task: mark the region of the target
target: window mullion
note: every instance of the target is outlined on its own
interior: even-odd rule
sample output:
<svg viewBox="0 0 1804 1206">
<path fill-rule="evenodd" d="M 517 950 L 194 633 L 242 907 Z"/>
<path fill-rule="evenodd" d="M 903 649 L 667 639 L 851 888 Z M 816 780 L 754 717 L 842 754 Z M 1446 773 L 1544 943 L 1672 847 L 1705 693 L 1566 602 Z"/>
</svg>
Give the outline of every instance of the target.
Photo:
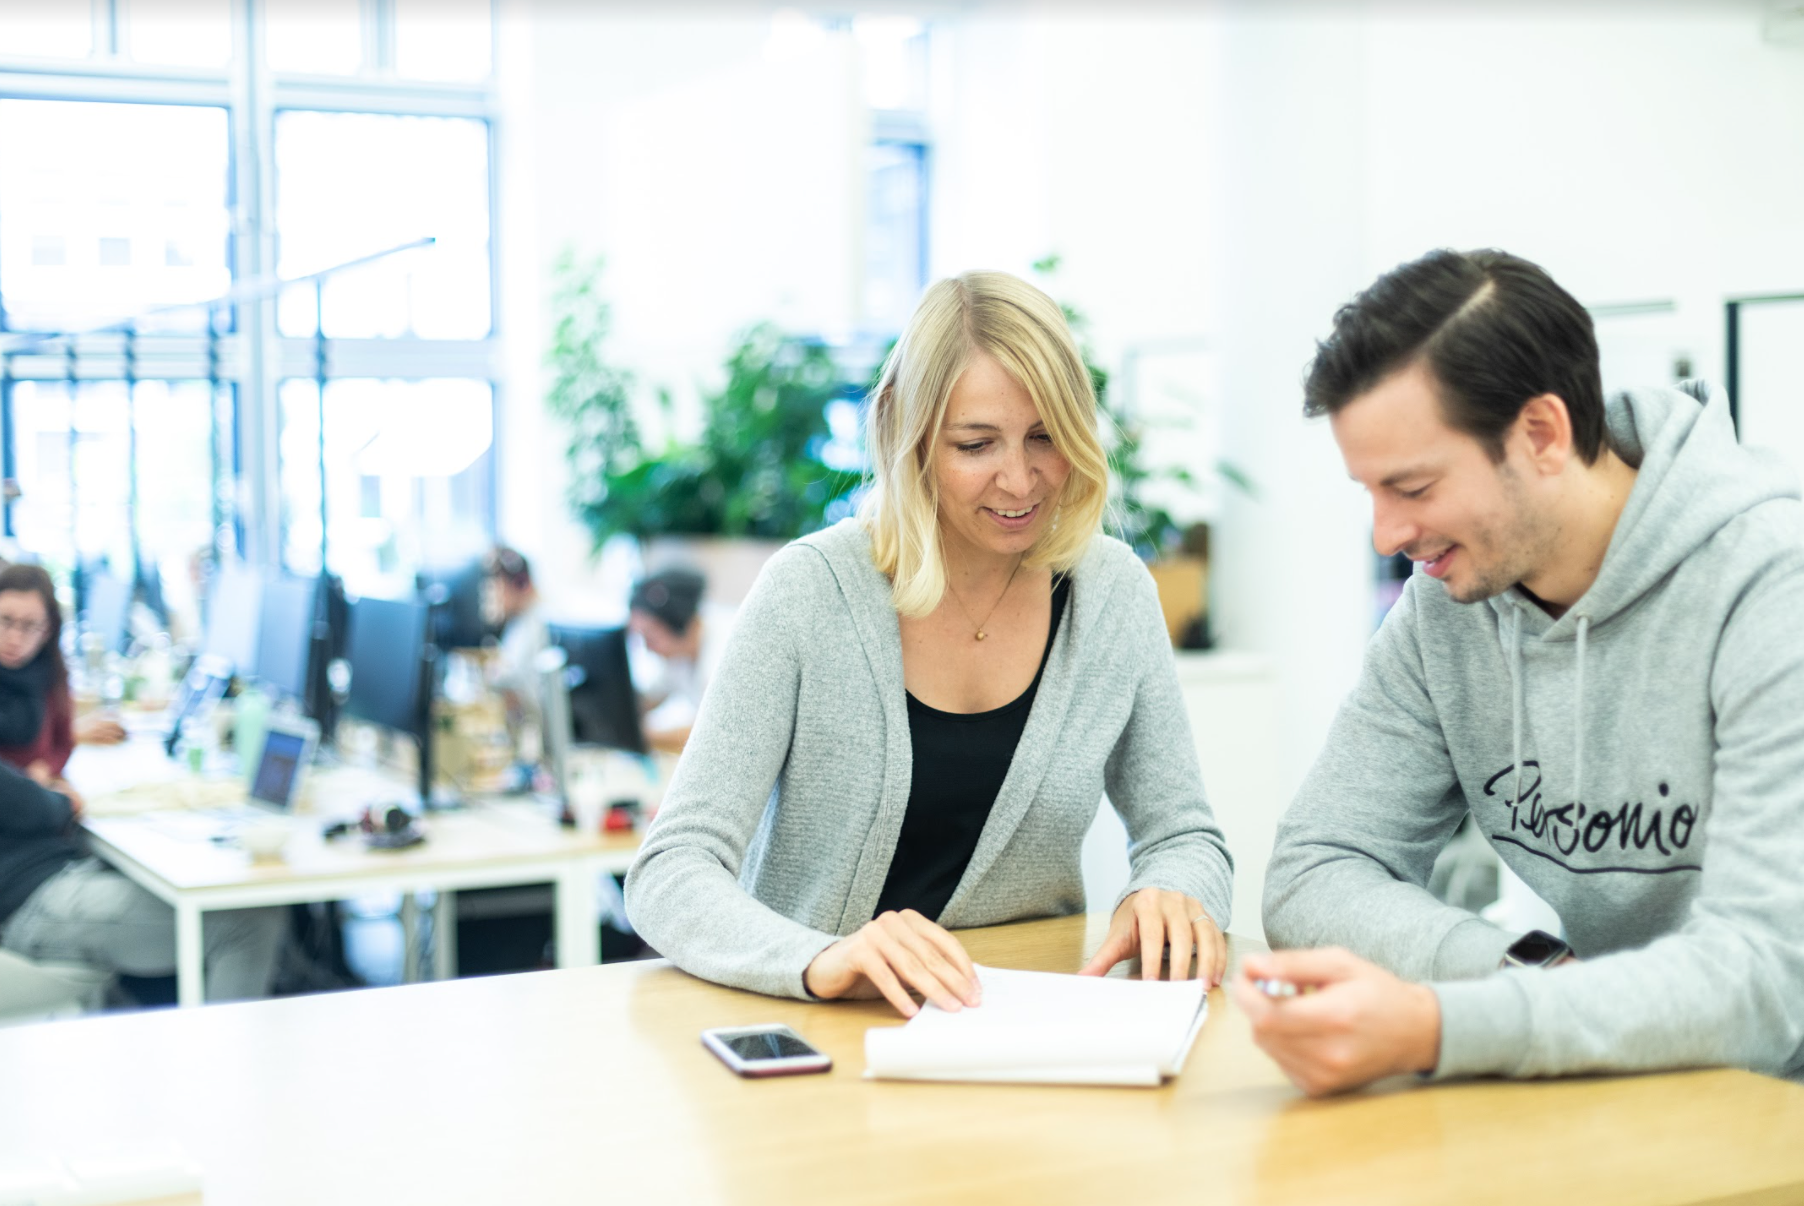
<svg viewBox="0 0 1804 1206">
<path fill-rule="evenodd" d="M 265 52 L 266 28 L 260 0 L 241 0 L 234 8 L 234 94 L 232 103 L 236 197 L 235 215 L 237 258 L 234 276 L 238 282 L 263 278 L 274 273 L 273 178 L 273 103 Z M 244 545 L 238 553 L 256 564 L 276 565 L 280 547 L 279 488 L 279 425 L 276 420 L 275 299 L 261 296 L 237 305 L 234 319 L 240 337 L 238 457 L 242 468 L 241 497 L 251 522 L 242 526 Z"/>
<path fill-rule="evenodd" d="M 393 0 L 363 0 L 363 17 L 364 57 L 367 71 L 381 77 L 391 77 L 395 69 L 395 21 Z"/>
<path fill-rule="evenodd" d="M 102 56 L 115 60 L 120 56 L 119 13 L 117 0 L 93 0 L 92 7 L 95 49 L 97 57 Z"/>
</svg>

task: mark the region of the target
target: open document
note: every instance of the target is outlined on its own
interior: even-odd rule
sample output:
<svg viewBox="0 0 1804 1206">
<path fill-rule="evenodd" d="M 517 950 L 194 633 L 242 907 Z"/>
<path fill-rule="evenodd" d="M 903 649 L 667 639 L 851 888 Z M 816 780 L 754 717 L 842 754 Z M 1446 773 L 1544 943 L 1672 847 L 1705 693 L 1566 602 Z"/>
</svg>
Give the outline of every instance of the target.
<svg viewBox="0 0 1804 1206">
<path fill-rule="evenodd" d="M 905 1025 L 866 1031 L 866 1076 L 873 1078 L 925 1080 L 1153 1086 L 1178 1073 L 1207 1015 L 1206 983 L 1201 980 L 1166 982 L 1103 978 L 978 967 L 983 996 L 980 1006 L 950 1014 L 929 1003 Z"/>
</svg>

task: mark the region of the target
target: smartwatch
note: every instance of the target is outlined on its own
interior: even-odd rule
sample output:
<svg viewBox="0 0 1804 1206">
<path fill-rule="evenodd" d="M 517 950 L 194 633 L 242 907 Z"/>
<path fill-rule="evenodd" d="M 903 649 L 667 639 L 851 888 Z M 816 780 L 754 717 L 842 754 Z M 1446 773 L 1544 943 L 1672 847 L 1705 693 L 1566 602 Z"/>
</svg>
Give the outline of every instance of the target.
<svg viewBox="0 0 1804 1206">
<path fill-rule="evenodd" d="M 1507 949 L 1500 966 L 1505 968 L 1514 967 L 1550 968 L 1572 954 L 1572 948 L 1563 940 L 1542 930 L 1533 930 L 1522 936 Z"/>
</svg>

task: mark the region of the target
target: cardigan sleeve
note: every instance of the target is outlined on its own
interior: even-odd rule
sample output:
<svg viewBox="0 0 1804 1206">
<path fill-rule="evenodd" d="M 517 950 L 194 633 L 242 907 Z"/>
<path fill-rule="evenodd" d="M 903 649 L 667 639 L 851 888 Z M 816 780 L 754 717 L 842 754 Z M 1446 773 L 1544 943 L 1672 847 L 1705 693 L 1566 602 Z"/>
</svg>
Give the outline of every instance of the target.
<svg viewBox="0 0 1804 1206">
<path fill-rule="evenodd" d="M 814 957 L 838 939 L 779 914 L 744 890 L 738 878 L 745 854 L 769 803 L 791 748 L 801 676 L 795 620 L 811 613 L 818 553 L 792 546 L 770 560 L 746 600 L 662 804 L 626 879 L 625 898 L 632 925 L 653 947 L 685 971 L 714 982 L 768 994 L 807 998 L 802 976 Z"/>
<path fill-rule="evenodd" d="M 1199 900 L 1211 919 L 1225 932 L 1231 922 L 1232 860 L 1205 795 L 1188 718 L 1177 679 L 1175 661 L 1150 574 L 1137 565 L 1135 575 L 1123 588 L 1129 593 L 1124 639 L 1134 647 L 1138 669 L 1131 714 L 1105 765 L 1105 790 L 1129 834 L 1130 880 L 1112 908 L 1132 893 L 1150 887 L 1180 891 Z"/>
</svg>

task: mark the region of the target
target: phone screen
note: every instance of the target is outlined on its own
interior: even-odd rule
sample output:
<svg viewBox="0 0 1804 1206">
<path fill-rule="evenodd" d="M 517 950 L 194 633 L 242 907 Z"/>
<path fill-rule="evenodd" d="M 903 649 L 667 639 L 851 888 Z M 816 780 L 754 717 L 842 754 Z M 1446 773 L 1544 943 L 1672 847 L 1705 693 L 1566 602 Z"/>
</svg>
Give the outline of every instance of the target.
<svg viewBox="0 0 1804 1206">
<path fill-rule="evenodd" d="M 793 1034 L 777 1031 L 769 1031 L 731 1036 L 722 1036 L 721 1041 L 740 1058 L 747 1061 L 755 1061 L 790 1058 L 819 1054 L 815 1050 Z"/>
</svg>

